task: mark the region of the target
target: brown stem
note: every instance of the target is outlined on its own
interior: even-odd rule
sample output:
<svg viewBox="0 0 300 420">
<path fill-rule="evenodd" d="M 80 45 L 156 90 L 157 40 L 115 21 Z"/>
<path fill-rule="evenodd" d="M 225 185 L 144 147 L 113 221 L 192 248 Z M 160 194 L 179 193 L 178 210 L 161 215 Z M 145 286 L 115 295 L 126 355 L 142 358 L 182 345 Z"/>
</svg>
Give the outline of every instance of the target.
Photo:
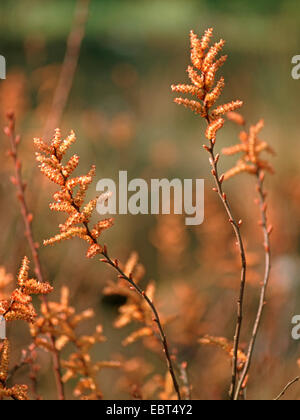
<svg viewBox="0 0 300 420">
<path fill-rule="evenodd" d="M 277 401 L 281 399 L 285 394 L 288 389 L 293 385 L 299 381 L 300 381 L 300 377 L 296 377 L 295 379 L 289 382 L 281 392 L 274 400 L 275 401 Z"/>
<path fill-rule="evenodd" d="M 231 385 L 229 393 L 230 400 L 233 400 L 237 379 L 237 372 L 238 354 L 243 318 L 243 307 L 245 290 L 247 265 L 245 250 L 241 234 L 240 225 L 234 217 L 226 194 L 223 189 L 223 179 L 219 176 L 218 165 L 219 156 L 216 156 L 214 151 L 215 141 L 211 139 L 210 143 L 210 147 L 205 146 L 205 148 L 208 152 L 210 156 L 210 163 L 212 167 L 212 174 L 214 178 L 216 186 L 216 190 L 222 202 L 228 216 L 236 237 L 241 261 L 241 273 L 240 290 L 237 305 L 237 320 L 234 338 L 233 350 L 232 373 Z M 207 110 L 207 115 L 206 120 L 209 125 L 211 121 Z"/>
<path fill-rule="evenodd" d="M 16 187 L 18 200 L 20 204 L 21 213 L 25 227 L 25 235 L 28 241 L 32 256 L 35 268 L 35 273 L 39 282 L 44 283 L 44 278 L 42 272 L 40 260 L 38 252 L 38 244 L 35 242 L 32 227 L 32 222 L 33 218 L 31 213 L 29 212 L 27 203 L 25 197 L 25 192 L 26 186 L 23 181 L 22 176 L 22 166 L 18 156 L 18 145 L 21 137 L 15 134 L 15 115 L 11 112 L 7 114 L 9 125 L 5 129 L 5 133 L 10 140 L 11 149 L 9 153 L 13 159 L 15 170 L 15 175 L 13 182 Z M 62 381 L 62 376 L 60 364 L 60 355 L 55 346 L 55 336 L 50 336 L 53 349 L 52 356 L 58 394 L 59 400 L 65 400 L 64 385 Z M 47 298 L 42 295 L 42 300 L 45 305 L 48 306 Z"/>
<path fill-rule="evenodd" d="M 65 107 L 66 107 L 71 90 L 76 72 L 82 43 L 85 33 L 86 24 L 88 17 L 90 0 L 77 0 L 72 28 L 67 41 L 67 46 L 64 60 L 60 74 L 57 86 L 55 90 L 52 104 L 46 124 L 44 132 L 44 137 L 47 138 L 51 132 L 59 126 Z"/>
<path fill-rule="evenodd" d="M 17 197 L 20 204 L 20 208 L 25 227 L 25 235 L 28 241 L 30 248 L 35 268 L 35 273 L 39 282 L 43 282 L 43 278 L 42 274 L 41 265 L 38 254 L 37 249 L 38 245 L 34 241 L 31 223 L 32 221 L 32 216 L 29 211 L 25 199 L 25 192 L 26 186 L 23 182 L 21 173 L 22 167 L 21 163 L 17 155 L 17 147 L 20 141 L 20 137 L 15 135 L 15 118 L 13 114 L 9 112 L 8 117 L 10 126 L 8 127 L 10 132 L 7 132 L 10 142 L 11 147 L 10 154 L 12 158 L 14 163 L 15 173 L 15 177 L 13 180 L 14 185 L 16 186 L 17 192 Z"/>
<path fill-rule="evenodd" d="M 52 334 L 50 337 L 53 350 L 52 349 L 53 361 L 53 366 L 55 374 L 56 384 L 57 389 L 58 393 L 58 397 L 60 401 L 64 401 L 66 399 L 65 397 L 65 393 L 64 384 L 62 380 L 62 375 L 60 359 L 60 354 L 58 350 L 56 348 L 56 342 L 55 338 Z"/>
<path fill-rule="evenodd" d="M 32 385 L 32 391 L 35 398 L 35 400 L 40 400 L 42 399 L 40 395 L 38 393 L 37 387 L 38 385 L 36 373 L 34 371 L 34 360 L 32 357 L 32 353 L 36 350 L 36 346 L 35 344 L 31 344 L 27 349 L 22 352 L 22 355 L 20 360 L 10 371 L 7 377 L 7 378 L 6 382 L 11 381 L 13 381 L 14 377 L 18 372 L 20 370 L 24 367 L 27 366 L 31 366 L 30 378 Z"/>
<path fill-rule="evenodd" d="M 169 371 L 171 375 L 175 391 L 179 400 L 181 400 L 181 395 L 179 386 L 176 377 L 173 365 L 171 358 L 167 340 L 164 330 L 162 326 L 158 312 L 153 302 L 147 295 L 134 281 L 132 277 L 128 277 L 120 268 L 119 265 L 110 258 L 106 249 L 102 254 L 106 261 L 104 261 L 114 268 L 120 275 L 123 279 L 129 282 L 132 287 L 136 290 L 147 303 L 152 311 L 154 315 L 154 320 L 157 324 L 159 331 L 161 340 L 166 358 Z"/>
<path fill-rule="evenodd" d="M 188 401 L 192 400 L 192 388 L 189 379 L 189 377 L 187 369 L 187 363 L 183 362 L 180 366 L 181 377 L 186 390 L 186 395 L 185 399 Z"/>
<path fill-rule="evenodd" d="M 270 237 L 271 231 L 268 226 L 267 216 L 266 212 L 267 208 L 266 201 L 266 194 L 263 187 L 264 181 L 264 173 L 258 169 L 257 176 L 257 189 L 259 196 L 259 204 L 261 215 L 261 224 L 263 232 L 264 238 L 265 260 L 265 273 L 260 295 L 259 307 L 257 313 L 247 354 L 247 359 L 238 384 L 235 394 L 234 399 L 238 400 L 241 391 L 250 369 L 252 359 L 256 341 L 265 305 L 265 301 L 267 289 L 269 281 L 271 269 L 271 260 L 270 241 Z"/>
<path fill-rule="evenodd" d="M 101 253 L 105 260 L 101 261 L 106 263 L 116 270 L 123 279 L 130 283 L 130 284 L 140 295 L 146 302 L 150 308 L 154 316 L 154 320 L 157 324 L 166 359 L 168 368 L 171 375 L 175 391 L 179 400 L 181 400 L 181 396 L 180 389 L 176 376 L 172 361 L 166 336 L 164 330 L 162 326 L 158 312 L 153 302 L 147 295 L 134 281 L 132 277 L 128 277 L 120 267 L 117 261 L 113 261 L 108 254 L 106 247 Z M 87 235 L 91 240 L 94 244 L 98 244 L 98 242 L 91 233 L 88 223 L 84 222 L 83 224 L 86 229 Z M 69 189 L 68 191 L 71 199 L 71 204 L 77 212 L 80 212 L 80 208 L 78 206 L 74 201 L 72 193 Z M 61 171 L 60 172 L 65 181 L 64 186 L 66 186 L 67 179 Z"/>
<path fill-rule="evenodd" d="M 72 29 L 67 40 L 67 47 L 64 60 L 56 89 L 54 95 L 52 105 L 45 128 L 45 136 L 47 137 L 50 131 L 58 126 L 60 122 L 70 94 L 76 72 L 82 43 L 85 33 L 85 29 L 88 16 L 90 0 L 78 0 L 75 8 L 75 12 Z M 65 400 L 65 393 L 62 378 L 59 353 L 56 349 L 55 344 L 55 337 L 50 336 L 53 349 L 53 364 L 55 372 L 57 388 L 60 400 Z M 40 266 L 37 257 L 37 263 L 36 267 L 38 271 Z M 47 304 L 46 298 L 43 298 L 44 302 Z"/>
</svg>

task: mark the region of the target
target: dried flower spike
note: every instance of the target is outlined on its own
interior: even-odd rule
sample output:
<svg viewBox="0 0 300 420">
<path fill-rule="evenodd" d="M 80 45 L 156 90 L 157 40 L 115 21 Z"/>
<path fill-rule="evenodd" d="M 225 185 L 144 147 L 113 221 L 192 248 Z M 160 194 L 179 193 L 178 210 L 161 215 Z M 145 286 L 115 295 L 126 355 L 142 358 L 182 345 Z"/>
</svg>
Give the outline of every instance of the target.
<svg viewBox="0 0 300 420">
<path fill-rule="evenodd" d="M 229 156 L 235 155 L 240 153 L 243 155 L 236 165 L 225 174 L 225 181 L 241 173 L 246 172 L 253 175 L 267 171 L 272 174 L 274 173 L 274 169 L 267 161 L 260 158 L 260 153 L 265 152 L 275 155 L 274 150 L 269 146 L 267 142 L 260 140 L 258 136 L 264 126 L 264 121 L 260 120 L 257 124 L 250 127 L 249 133 L 242 131 L 239 136 L 240 140 L 240 144 L 221 150 L 223 154 Z M 245 120 L 240 115 L 241 121 Z M 238 120 L 236 116 L 233 119 Z"/>
<path fill-rule="evenodd" d="M 47 351 L 52 352 L 54 344 L 56 351 L 61 351 L 70 343 L 75 347 L 75 351 L 69 355 L 68 359 L 62 362 L 62 367 L 66 370 L 62 379 L 65 384 L 74 378 L 77 382 L 74 392 L 75 397 L 86 400 L 98 400 L 104 398 L 97 382 L 97 376 L 101 369 L 106 368 L 116 368 L 120 367 L 120 363 L 116 361 L 103 361 L 94 363 L 91 358 L 90 353 L 93 346 L 106 340 L 103 334 L 102 326 L 98 325 L 94 333 L 90 335 L 79 335 L 76 330 L 81 323 L 94 317 L 94 312 L 91 308 L 77 314 L 75 310 L 69 303 L 69 297 L 70 293 L 68 288 L 64 287 L 61 291 L 61 297 L 60 302 L 48 302 L 47 305 L 43 303 L 41 307 L 41 315 L 31 327 L 31 332 L 35 345 Z M 50 335 L 56 337 L 54 343 L 49 339 Z"/>
</svg>

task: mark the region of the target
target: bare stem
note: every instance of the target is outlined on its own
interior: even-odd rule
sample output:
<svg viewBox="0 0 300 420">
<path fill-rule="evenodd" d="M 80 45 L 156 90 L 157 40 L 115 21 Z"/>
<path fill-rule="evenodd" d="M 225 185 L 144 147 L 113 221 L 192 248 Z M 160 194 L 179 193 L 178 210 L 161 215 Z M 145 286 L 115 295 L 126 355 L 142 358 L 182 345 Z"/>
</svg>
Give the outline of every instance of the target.
<svg viewBox="0 0 300 420">
<path fill-rule="evenodd" d="M 52 349 L 53 361 L 53 366 L 55 374 L 56 383 L 58 394 L 58 396 L 59 400 L 64 401 L 65 399 L 65 393 L 64 384 L 62 379 L 62 375 L 60 359 L 60 354 L 58 350 L 56 348 L 56 342 L 55 338 L 52 334 L 50 338 L 53 350 Z"/>
<path fill-rule="evenodd" d="M 278 396 L 273 400 L 276 401 L 277 401 L 281 399 L 285 394 L 289 388 L 300 380 L 300 377 L 296 377 L 295 379 L 288 383 Z"/>
<path fill-rule="evenodd" d="M 216 186 L 216 190 L 222 202 L 228 216 L 236 237 L 238 247 L 241 261 L 241 266 L 240 289 L 237 304 L 237 320 L 234 338 L 233 350 L 232 371 L 231 388 L 230 386 L 229 396 L 231 400 L 233 400 L 237 379 L 237 372 L 238 354 L 243 318 L 243 307 L 245 290 L 247 265 L 246 259 L 246 255 L 240 228 L 241 224 L 234 218 L 233 213 L 226 194 L 223 189 L 223 180 L 219 174 L 218 167 L 219 155 L 215 155 L 214 146 L 215 148 L 215 140 L 210 140 L 210 147 L 206 146 L 205 147 L 210 156 L 210 163 L 212 167 L 212 174 L 214 178 Z M 210 118 L 208 112 L 206 119 L 209 125 L 210 123 Z"/>
<path fill-rule="evenodd" d="M 266 194 L 264 191 L 264 173 L 260 169 L 257 173 L 257 189 L 259 197 L 259 204 L 261 216 L 261 225 L 263 232 L 264 238 L 265 260 L 265 273 L 260 295 L 259 307 L 257 313 L 247 354 L 247 359 L 238 384 L 235 394 L 234 399 L 238 400 L 245 381 L 249 372 L 254 351 L 256 341 L 265 305 L 266 294 L 270 276 L 271 268 L 270 236 L 272 229 L 268 227 L 267 213 Z"/>
<path fill-rule="evenodd" d="M 25 227 L 25 233 L 31 252 L 35 268 L 35 273 L 39 282 L 44 283 L 44 278 L 42 272 L 40 258 L 37 250 L 39 245 L 35 242 L 32 227 L 33 216 L 29 211 L 25 196 L 26 185 L 23 181 L 22 176 L 22 167 L 21 162 L 18 157 L 18 145 L 21 137 L 15 134 L 15 117 L 12 112 L 7 115 L 9 122 L 9 126 L 5 128 L 5 133 L 10 140 L 11 149 L 9 153 L 13 159 L 15 170 L 15 176 L 12 183 L 16 186 L 18 200 L 20 204 L 21 213 Z M 60 355 L 55 345 L 55 337 L 50 336 L 53 349 L 52 354 L 54 370 L 59 400 L 65 400 L 64 385 L 62 381 L 62 376 L 60 362 Z M 48 305 L 46 296 L 42 296 L 42 301 L 47 307 Z"/>
</svg>

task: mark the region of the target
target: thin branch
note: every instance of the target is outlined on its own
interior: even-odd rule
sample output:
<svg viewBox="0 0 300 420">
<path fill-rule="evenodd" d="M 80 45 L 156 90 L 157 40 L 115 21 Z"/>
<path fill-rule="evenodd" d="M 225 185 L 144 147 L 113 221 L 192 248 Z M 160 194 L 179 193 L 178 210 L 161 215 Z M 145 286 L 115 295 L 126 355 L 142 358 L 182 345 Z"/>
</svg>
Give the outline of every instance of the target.
<svg viewBox="0 0 300 420">
<path fill-rule="evenodd" d="M 17 195 L 20 205 L 21 213 L 25 227 L 25 233 L 32 255 L 35 268 L 35 273 L 39 282 L 44 283 L 44 278 L 42 272 L 39 255 L 37 250 L 39 245 L 35 242 L 32 227 L 33 216 L 29 211 L 25 196 L 26 185 L 23 181 L 22 176 L 22 164 L 18 157 L 18 146 L 21 140 L 20 136 L 15 134 L 15 116 L 13 112 L 9 112 L 7 116 L 9 124 L 4 130 L 5 134 L 9 138 L 11 147 L 9 153 L 13 160 L 15 171 L 15 176 L 11 179 L 17 190 Z M 53 355 L 53 364 L 57 387 L 59 400 L 65 400 L 64 385 L 62 381 L 62 376 L 60 364 L 60 355 L 55 346 L 55 337 L 51 336 L 51 341 L 53 348 L 52 357 Z M 46 307 L 48 307 L 47 298 L 43 295 L 42 300 Z"/>
<path fill-rule="evenodd" d="M 257 190 L 259 197 L 259 204 L 261 216 L 261 222 L 260 222 L 263 232 L 264 238 L 265 260 L 265 273 L 260 295 L 259 305 L 252 333 L 252 335 L 247 354 L 247 359 L 238 384 L 235 394 L 234 399 L 238 401 L 241 389 L 249 372 L 254 351 L 256 341 L 265 305 L 266 294 L 270 276 L 271 268 L 270 236 L 272 232 L 272 226 L 269 227 L 266 213 L 267 209 L 266 197 L 267 195 L 264 191 L 264 173 L 260 170 L 257 171 Z"/>
<path fill-rule="evenodd" d="M 35 345 L 30 345 L 26 350 L 22 351 L 22 355 L 20 360 L 10 371 L 7 378 L 7 381 L 12 380 L 19 370 L 21 370 L 21 369 L 29 364 L 29 358 L 32 351 L 35 350 Z"/>
<path fill-rule="evenodd" d="M 48 114 L 48 119 L 45 126 L 44 137 L 47 139 L 51 132 L 59 126 L 66 106 L 68 101 L 74 80 L 79 59 L 81 47 L 85 34 L 86 25 L 88 17 L 90 0 L 78 0 L 75 8 L 75 12 L 72 27 L 67 42 L 67 46 L 65 55 L 57 86 L 54 93 L 51 109 Z"/>
<path fill-rule="evenodd" d="M 157 324 L 159 331 L 161 340 L 166 358 L 169 371 L 171 375 L 175 391 L 179 400 L 181 400 L 181 395 L 179 386 L 176 377 L 171 357 L 167 340 L 157 309 L 152 301 L 147 295 L 134 281 L 132 277 L 128 277 L 120 268 L 117 262 L 112 260 L 109 256 L 106 249 L 102 254 L 104 258 L 103 262 L 105 262 L 115 269 L 120 275 L 120 277 L 130 283 L 130 284 L 140 295 L 147 303 L 154 315 L 154 320 Z"/>
<path fill-rule="evenodd" d="M 282 391 L 274 400 L 275 401 L 280 400 L 285 394 L 289 388 L 300 380 L 300 377 L 296 377 L 295 379 L 288 383 Z"/>
<path fill-rule="evenodd" d="M 222 202 L 228 216 L 236 237 L 241 261 L 241 267 L 240 288 L 237 306 L 237 320 L 234 338 L 233 353 L 231 388 L 230 386 L 229 396 L 232 401 L 233 400 L 237 379 L 237 374 L 238 354 L 243 318 L 243 309 L 246 279 L 247 264 L 246 259 L 246 255 L 240 228 L 242 222 L 237 222 L 233 215 L 227 196 L 223 189 L 223 182 L 224 180 L 222 176 L 220 177 L 218 169 L 219 155 L 216 155 L 214 150 L 215 146 L 215 140 L 210 140 L 210 146 L 204 146 L 205 150 L 210 154 L 210 163 L 212 167 L 212 174 L 215 181 L 216 187 L 215 191 L 217 192 Z M 208 125 L 212 122 L 211 121 L 208 110 L 206 108 L 206 118 Z"/>
<path fill-rule="evenodd" d="M 30 376 L 30 378 L 32 386 L 32 393 L 36 401 L 42 401 L 43 398 L 42 397 L 39 393 L 38 390 L 38 381 L 37 374 L 35 371 L 35 370 L 34 366 L 30 366 L 32 367 L 32 369 L 29 376 Z"/>
</svg>

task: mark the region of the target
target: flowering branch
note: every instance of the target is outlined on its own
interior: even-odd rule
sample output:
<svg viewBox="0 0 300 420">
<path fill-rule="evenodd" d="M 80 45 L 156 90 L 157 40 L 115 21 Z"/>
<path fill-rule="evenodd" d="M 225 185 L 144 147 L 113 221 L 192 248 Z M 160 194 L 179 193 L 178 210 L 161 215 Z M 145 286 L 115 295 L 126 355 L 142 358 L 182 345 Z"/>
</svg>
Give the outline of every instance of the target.
<svg viewBox="0 0 300 420">
<path fill-rule="evenodd" d="M 46 295 L 52 292 L 53 288 L 47 283 L 41 283 L 34 279 L 29 279 L 29 261 L 27 257 L 24 257 L 17 279 L 17 287 L 8 299 L 0 301 L 0 313 L 7 322 L 23 320 L 28 323 L 33 323 L 37 315 L 32 303 L 32 295 Z M 15 385 L 10 388 L 7 387 L 7 381 L 9 374 L 10 344 L 9 340 L 5 338 L 0 355 L 0 399 L 7 398 L 11 398 L 15 400 L 28 400 L 28 387 L 25 385 Z"/>
<path fill-rule="evenodd" d="M 258 203 L 260 208 L 261 218 L 260 224 L 262 228 L 264 237 L 265 261 L 265 273 L 261 291 L 259 305 L 255 321 L 247 354 L 247 359 L 238 384 L 235 395 L 235 400 L 239 399 L 240 392 L 248 375 L 253 355 L 255 345 L 265 305 L 266 304 L 265 299 L 271 271 L 271 261 L 270 238 L 273 228 L 273 227 L 268 225 L 267 214 L 266 215 L 267 209 L 266 197 L 267 195 L 264 191 L 264 183 L 265 175 L 262 170 L 258 170 L 256 175 L 257 177 L 257 190 L 259 195 L 259 199 Z"/>
<path fill-rule="evenodd" d="M 299 381 L 300 381 L 300 377 L 296 377 L 296 378 L 288 383 L 282 391 L 274 400 L 275 401 L 277 401 L 281 399 L 285 394 L 288 389 L 293 385 Z"/>
<path fill-rule="evenodd" d="M 188 372 L 187 370 L 188 366 L 187 362 L 183 362 L 180 366 L 181 378 L 184 384 L 186 397 L 184 398 L 187 400 L 192 400 L 192 387 L 190 383 L 189 378 Z"/>
<path fill-rule="evenodd" d="M 242 221 L 237 222 L 233 214 L 226 194 L 223 189 L 223 185 L 224 177 L 219 177 L 218 168 L 219 155 L 215 156 L 214 147 L 215 143 L 212 139 L 211 142 L 210 147 L 204 147 L 210 155 L 210 161 L 212 168 L 212 172 L 216 185 L 216 190 L 223 204 L 227 214 L 229 217 L 229 221 L 233 228 L 237 241 L 241 262 L 240 290 L 237 305 L 237 320 L 234 338 L 232 368 L 232 375 L 231 386 L 229 394 L 231 400 L 233 398 L 237 377 L 237 369 L 239 346 L 242 325 L 243 317 L 243 310 L 244 296 L 246 281 L 246 274 L 247 266 L 245 250 L 241 233 L 241 228 Z M 210 120 L 208 116 L 207 120 L 210 125 Z"/>
<path fill-rule="evenodd" d="M 249 132 L 244 130 L 239 133 L 240 144 L 224 149 L 222 154 L 229 155 L 234 155 L 242 153 L 242 157 L 233 168 L 224 175 L 225 179 L 231 178 L 241 173 L 245 172 L 256 177 L 257 181 L 257 190 L 259 197 L 257 204 L 259 205 L 261 216 L 260 226 L 262 227 L 264 239 L 265 261 L 265 273 L 262 285 L 258 310 L 253 329 L 245 364 L 241 374 L 239 382 L 234 396 L 235 400 L 239 399 L 241 391 L 246 385 L 247 377 L 251 363 L 257 336 L 263 313 L 267 288 L 269 280 L 271 267 L 270 236 L 274 227 L 268 225 L 267 216 L 267 204 L 266 199 L 267 195 L 264 190 L 265 170 L 272 174 L 274 173 L 274 169 L 267 160 L 263 160 L 260 155 L 264 152 L 274 155 L 274 151 L 267 142 L 261 140 L 258 136 L 264 126 L 264 122 L 262 119 L 255 125 L 250 126 Z M 229 113 L 228 118 L 236 123 L 245 127 L 245 120 L 240 114 L 234 113 Z"/>
<path fill-rule="evenodd" d="M 243 306 L 246 278 L 246 259 L 245 250 L 240 229 L 241 223 L 236 220 L 233 214 L 226 194 L 223 189 L 223 184 L 225 177 L 219 175 L 218 166 L 220 155 L 215 153 L 215 148 L 217 132 L 223 127 L 225 121 L 221 116 L 227 113 L 232 112 L 241 107 L 243 103 L 240 101 L 234 101 L 224 105 L 221 105 L 212 111 L 210 110 L 220 96 L 225 85 L 224 77 L 221 77 L 214 88 L 215 79 L 217 70 L 225 63 L 227 56 L 222 56 L 218 60 L 216 57 L 223 47 L 226 41 L 220 40 L 207 50 L 213 33 L 213 29 L 208 29 L 200 40 L 192 30 L 190 35 L 191 45 L 191 59 L 193 66 L 189 66 L 187 71 L 193 85 L 173 85 L 172 90 L 176 92 L 188 93 L 198 97 L 199 101 L 180 98 L 175 98 L 175 103 L 182 105 L 192 110 L 206 120 L 208 126 L 206 132 L 206 138 L 209 140 L 210 146 L 204 145 L 204 149 L 209 153 L 212 170 L 212 174 L 215 181 L 216 187 L 213 191 L 217 192 L 223 204 L 236 238 L 239 250 L 241 262 L 241 275 L 240 290 L 237 305 L 237 320 L 234 338 L 231 387 L 229 394 L 233 400 L 237 378 L 237 370 L 239 346 L 243 316 Z M 201 70 L 201 74 L 198 74 L 197 70 Z"/>
<path fill-rule="evenodd" d="M 57 242 L 70 239 L 74 237 L 78 237 L 84 240 L 89 244 L 89 248 L 87 252 L 87 257 L 92 258 L 99 254 L 103 257 L 101 261 L 106 263 L 118 272 L 119 277 L 127 281 L 133 289 L 137 291 L 146 302 L 150 308 L 154 316 L 153 320 L 157 325 L 162 343 L 169 371 L 171 375 L 176 393 L 179 400 L 181 399 L 180 389 L 177 381 L 167 341 L 158 312 L 154 304 L 147 294 L 135 282 L 132 275 L 126 275 L 124 271 L 120 268 L 118 260 L 113 260 L 109 255 L 106 246 L 101 246 L 98 242 L 98 238 L 102 235 L 103 231 L 109 228 L 114 224 L 112 219 L 99 221 L 91 230 L 89 223 L 93 212 L 97 204 L 97 199 L 92 200 L 82 209 L 86 193 L 95 173 L 94 165 L 87 175 L 74 178 L 69 177 L 77 167 L 79 163 L 79 157 L 76 155 L 72 156 L 65 166 L 61 163 L 65 154 L 76 139 L 74 131 L 64 140 L 62 140 L 60 131 L 58 128 L 50 145 L 46 144 L 40 139 L 34 139 L 35 145 L 39 152 L 36 153 L 36 158 L 40 165 L 40 170 L 53 182 L 60 186 L 61 190 L 54 194 L 55 203 L 50 204 L 50 208 L 55 211 L 66 212 L 69 216 L 65 224 L 60 225 L 60 234 L 43 242 L 46 245 L 51 245 Z M 76 194 L 74 191 L 75 188 L 79 188 Z"/>
</svg>

